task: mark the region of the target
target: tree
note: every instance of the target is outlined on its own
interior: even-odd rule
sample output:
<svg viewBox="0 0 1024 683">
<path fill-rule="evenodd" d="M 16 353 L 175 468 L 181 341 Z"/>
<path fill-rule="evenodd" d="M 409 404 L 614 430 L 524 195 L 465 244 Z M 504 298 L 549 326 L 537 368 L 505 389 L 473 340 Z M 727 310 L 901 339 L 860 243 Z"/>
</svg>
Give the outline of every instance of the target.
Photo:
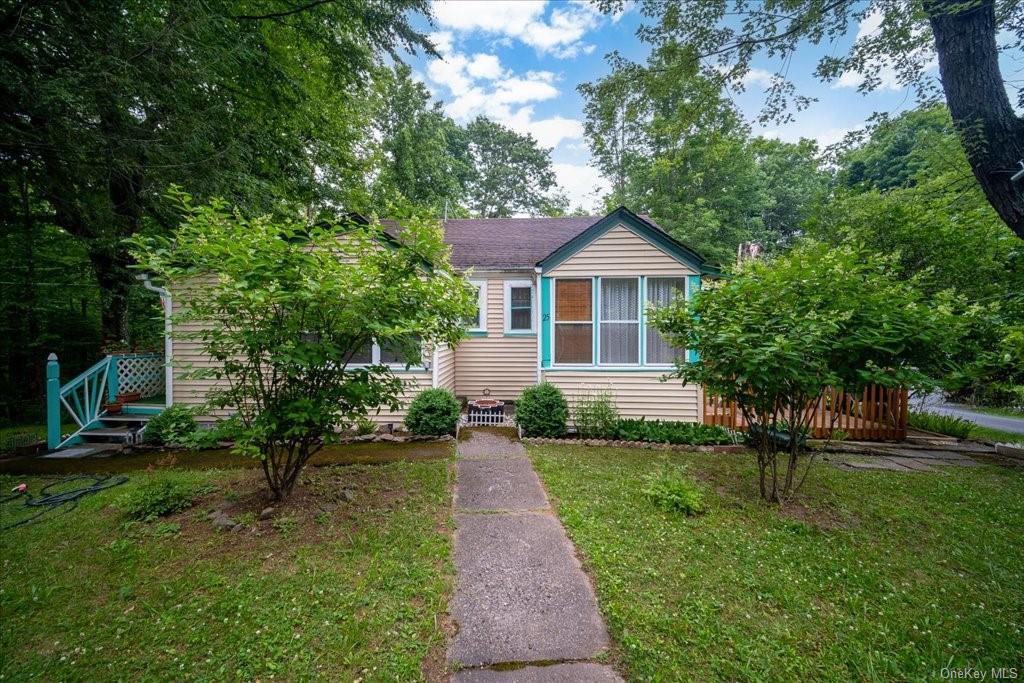
<svg viewBox="0 0 1024 683">
<path fill-rule="evenodd" d="M 801 454 L 799 435 L 809 431 L 810 408 L 818 404 L 827 386 L 855 393 L 868 384 L 887 386 L 927 386 L 948 361 L 948 307 L 923 295 L 914 280 L 897 277 L 888 258 L 846 246 L 835 248 L 816 242 L 805 242 L 774 258 L 744 263 L 734 277 L 711 284 L 688 302 L 681 301 L 652 313 L 653 323 L 673 345 L 698 351 L 697 361 L 679 363 L 675 376 L 704 386 L 708 392 L 738 404 L 757 452 L 760 496 L 768 502 L 785 502 L 800 488 L 814 459 Z"/>
<path fill-rule="evenodd" d="M 379 173 L 373 186 L 374 208 L 380 212 L 388 203 L 394 204 L 396 193 L 415 207 L 434 210 L 435 215 L 441 215 L 447 203 L 450 210 L 457 211 L 464 200 L 467 186 L 473 170 L 465 131 L 443 113 L 440 103 L 430 101 L 430 94 L 425 85 L 412 79 L 410 66 L 399 64 L 392 70 L 381 71 L 375 83 L 377 106 L 374 119 L 379 138 Z"/>
<path fill-rule="evenodd" d="M 508 217 L 521 212 L 533 215 L 543 214 L 552 207 L 550 193 L 557 186 L 549 149 L 540 148 L 531 134 L 522 135 L 481 115 L 467 125 L 466 134 L 474 169 L 468 187 L 468 209 L 479 217 Z"/>
<path fill-rule="evenodd" d="M 764 240 L 768 242 L 765 246 L 770 249 L 784 247 L 803 234 L 806 222 L 822 205 L 827 195 L 829 180 L 828 174 L 822 170 L 816 142 L 804 138 L 795 144 L 773 139 L 755 138 L 751 144 L 754 160 L 759 172 L 764 201 L 761 210 Z"/>
<path fill-rule="evenodd" d="M 125 337 L 125 311 L 133 283 L 123 239 L 146 229 L 167 231 L 176 221 L 175 206 L 164 199 L 169 184 L 177 183 L 201 197 L 221 195 L 251 212 L 315 210 L 327 204 L 352 205 L 362 186 L 365 168 L 358 147 L 365 134 L 366 112 L 357 98 L 382 53 L 404 48 L 431 50 L 428 40 L 410 27 L 413 13 L 429 13 L 426 0 L 364 3 L 311 3 L 297 5 L 279 0 L 240 3 L 224 0 L 125 2 L 101 0 L 87 3 L 9 2 L 0 11 L 0 155 L 4 174 L 23 174 L 49 213 L 46 219 L 84 244 L 102 294 L 102 331 L 109 340 Z"/>
<path fill-rule="evenodd" d="M 887 67 L 898 85 L 914 87 L 922 100 L 933 101 L 937 94 L 927 71 L 934 58 L 938 59 L 942 89 L 969 164 L 989 203 L 1018 237 L 1024 238 L 1024 190 L 1010 179 L 1024 157 L 1024 119 L 1014 112 L 999 65 L 1000 49 L 1019 50 L 1024 41 L 1024 5 L 1016 0 L 872 0 L 864 4 L 845 0 L 769 0 L 753 3 L 742 0 L 707 2 L 703 0 L 641 0 L 640 12 L 659 21 L 638 30 L 641 38 L 658 46 L 671 45 L 687 52 L 691 61 L 709 76 L 740 90 L 758 55 L 779 59 L 780 66 L 769 87 L 762 121 L 791 119 L 791 109 L 805 107 L 813 100 L 798 93 L 788 75 L 793 57 L 807 43 L 818 45 L 845 35 L 854 21 L 876 20 L 880 30 L 860 36 L 846 55 L 821 57 L 814 73 L 823 80 L 834 80 L 844 73 L 859 74 L 862 93 L 881 86 L 883 67 Z M 597 0 L 604 11 L 621 11 L 625 0 Z M 1024 106 L 1024 91 L 1020 92 L 1018 106 Z"/>
<path fill-rule="evenodd" d="M 249 219 L 230 211 L 222 200 L 194 208 L 185 201 L 184 220 L 171 237 L 134 237 L 132 252 L 141 267 L 170 286 L 182 310 L 174 317 L 177 337 L 197 341 L 213 366 L 191 370 L 192 375 L 216 381 L 207 398 L 211 407 L 236 410 L 242 431 L 235 448 L 260 459 L 267 482 L 276 499 L 289 495 L 304 465 L 335 433 L 383 404 L 397 410 L 404 383 L 385 365 L 363 365 L 374 342 L 409 364 L 420 362 L 421 344 L 454 344 L 462 336 L 462 320 L 474 310 L 469 287 L 450 266 L 439 226 L 418 219 L 404 223 L 400 244 L 380 244 L 386 239 L 379 225 L 322 225 L 314 227 L 264 217 Z"/>
</svg>

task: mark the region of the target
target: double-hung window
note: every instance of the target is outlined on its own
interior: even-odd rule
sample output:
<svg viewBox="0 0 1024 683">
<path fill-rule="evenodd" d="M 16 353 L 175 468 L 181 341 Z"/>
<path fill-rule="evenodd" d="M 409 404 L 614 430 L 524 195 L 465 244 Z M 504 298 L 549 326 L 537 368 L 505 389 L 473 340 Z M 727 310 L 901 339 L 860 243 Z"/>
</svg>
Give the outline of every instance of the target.
<svg viewBox="0 0 1024 683">
<path fill-rule="evenodd" d="M 599 342 L 600 364 L 617 365 L 638 365 L 640 361 L 640 315 L 639 278 L 600 278 L 600 299 L 599 316 L 600 335 Z"/>
<path fill-rule="evenodd" d="M 592 282 L 591 278 L 565 279 L 555 279 L 554 352 L 554 363 L 559 364 L 576 364 L 589 365 L 593 363 L 593 301 Z"/>
<path fill-rule="evenodd" d="M 533 312 L 534 290 L 532 282 L 528 280 L 518 281 L 509 280 L 505 282 L 505 333 L 522 334 L 534 332 L 534 316 Z"/>
<path fill-rule="evenodd" d="M 394 368 L 423 367 L 423 360 L 421 355 L 410 357 L 411 347 L 405 349 L 402 345 L 388 343 L 380 344 L 369 342 L 355 352 L 349 362 L 349 366 L 382 365 L 388 365 Z M 412 341 L 418 341 L 417 337 Z"/>
<path fill-rule="evenodd" d="M 668 305 L 678 298 L 686 298 L 686 279 L 681 277 L 650 277 L 646 279 L 647 286 L 646 301 L 649 308 L 658 308 Z M 670 346 L 657 329 L 647 323 L 646 327 L 645 362 L 649 365 L 672 365 L 674 361 L 683 357 L 684 351 L 677 347 Z"/>
<path fill-rule="evenodd" d="M 477 301 L 477 305 L 475 313 L 464 321 L 469 332 L 486 332 L 487 310 L 487 281 L 470 279 L 469 282 L 471 286 L 475 288 Z"/>
</svg>

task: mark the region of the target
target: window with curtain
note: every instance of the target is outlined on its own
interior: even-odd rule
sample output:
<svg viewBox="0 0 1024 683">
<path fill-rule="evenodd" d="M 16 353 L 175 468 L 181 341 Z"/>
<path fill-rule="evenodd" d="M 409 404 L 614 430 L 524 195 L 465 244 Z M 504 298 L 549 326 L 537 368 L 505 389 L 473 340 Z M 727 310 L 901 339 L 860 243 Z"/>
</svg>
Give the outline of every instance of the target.
<svg viewBox="0 0 1024 683">
<path fill-rule="evenodd" d="M 600 356 L 600 364 L 639 364 L 639 338 L 640 333 L 639 304 L 639 280 L 635 278 L 600 278 L 600 338 L 599 342 Z"/>
<path fill-rule="evenodd" d="M 555 281 L 554 348 L 554 362 L 558 364 L 593 364 L 593 334 L 592 279 L 559 279 Z"/>
<path fill-rule="evenodd" d="M 506 321 L 506 331 L 513 332 L 533 332 L 533 286 L 528 280 L 520 282 L 507 282 L 506 303 L 508 310 Z"/>
<path fill-rule="evenodd" d="M 647 278 L 646 300 L 649 307 L 656 308 L 668 305 L 677 298 L 685 298 L 685 278 Z M 657 329 L 646 324 L 646 363 L 652 365 L 671 365 L 678 358 L 682 358 L 684 350 L 679 348 L 670 346 Z"/>
</svg>

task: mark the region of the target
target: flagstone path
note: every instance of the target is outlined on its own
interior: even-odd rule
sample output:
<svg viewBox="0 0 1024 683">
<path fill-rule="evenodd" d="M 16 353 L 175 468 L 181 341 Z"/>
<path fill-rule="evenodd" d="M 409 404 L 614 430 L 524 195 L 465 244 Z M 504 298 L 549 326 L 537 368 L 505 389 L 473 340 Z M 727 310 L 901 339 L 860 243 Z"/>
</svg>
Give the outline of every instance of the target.
<svg viewBox="0 0 1024 683">
<path fill-rule="evenodd" d="M 504 430 L 472 429 L 459 441 L 457 460 L 455 558 L 458 580 L 450 611 L 458 629 L 449 646 L 448 661 L 457 670 L 451 679 L 456 683 L 551 683 L 587 681 L 598 683 L 621 683 L 622 679 L 608 666 L 592 662 L 610 645 L 592 588 L 577 559 L 573 547 L 551 507 L 521 443 Z"/>
</svg>

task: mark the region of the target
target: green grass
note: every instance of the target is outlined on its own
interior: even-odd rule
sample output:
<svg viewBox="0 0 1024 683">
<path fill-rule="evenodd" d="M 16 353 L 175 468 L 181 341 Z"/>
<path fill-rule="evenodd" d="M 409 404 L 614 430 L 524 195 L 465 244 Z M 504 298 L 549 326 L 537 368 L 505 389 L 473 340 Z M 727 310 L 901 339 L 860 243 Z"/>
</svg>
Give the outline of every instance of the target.
<svg viewBox="0 0 1024 683">
<path fill-rule="evenodd" d="M 1019 443 L 1024 442 L 1024 434 L 1012 432 L 976 425 L 972 425 L 970 434 L 970 438 L 978 440 L 991 441 L 999 443 Z"/>
<path fill-rule="evenodd" d="M 0 535 L 0 680 L 15 680 L 328 680 L 401 681 L 421 679 L 424 659 L 443 663 L 444 635 L 437 618 L 445 612 L 452 581 L 450 537 L 451 460 L 310 469 L 293 501 L 271 521 L 258 522 L 257 515 L 264 503 L 260 475 L 252 470 L 132 473 L 127 484 L 84 499 L 76 509 Z M 191 509 L 148 523 L 129 523 L 115 505 L 151 478 L 175 479 L 189 485 L 219 487 Z M 247 527 L 241 532 L 216 532 L 206 517 L 207 510 L 225 505 Z M 346 483 L 356 484 L 354 502 L 337 495 Z M 18 511 L 7 503 L 2 516 L 5 523 L 17 518 Z M 0 477 L 5 492 L 20 479 Z M 41 481 L 28 479 L 36 493 Z"/>
<path fill-rule="evenodd" d="M 615 643 L 612 658 L 630 681 L 789 680 L 840 681 L 939 680 L 943 666 L 1020 667 L 1024 630 L 1024 471 L 987 465 L 974 468 L 945 468 L 935 473 L 847 472 L 820 463 L 811 474 L 798 505 L 781 512 L 757 502 L 753 456 L 667 453 L 627 449 L 531 446 L 528 451 L 594 581 L 599 601 Z M 659 509 L 642 494 L 652 475 L 679 466 L 705 490 L 706 514 L 692 517 Z"/>
</svg>

